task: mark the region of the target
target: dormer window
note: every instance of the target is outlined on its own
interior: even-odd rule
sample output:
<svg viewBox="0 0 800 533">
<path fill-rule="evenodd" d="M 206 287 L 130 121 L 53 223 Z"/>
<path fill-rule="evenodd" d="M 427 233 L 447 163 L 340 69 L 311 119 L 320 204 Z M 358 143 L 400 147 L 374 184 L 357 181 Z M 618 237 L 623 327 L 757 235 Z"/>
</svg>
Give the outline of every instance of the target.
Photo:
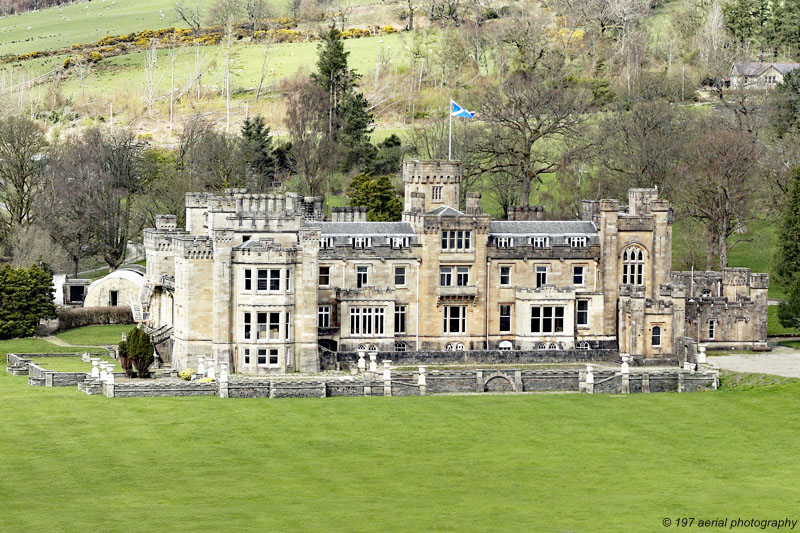
<svg viewBox="0 0 800 533">
<path fill-rule="evenodd" d="M 371 248 L 372 246 L 372 237 L 350 237 L 350 243 L 354 248 L 358 249 Z"/>
<path fill-rule="evenodd" d="M 335 240 L 334 237 L 323 237 L 321 240 L 321 248 L 324 249 L 333 249 Z"/>
<path fill-rule="evenodd" d="M 550 247 L 550 237 L 530 237 L 530 243 L 534 248 L 541 249 Z"/>
<path fill-rule="evenodd" d="M 568 237 L 568 244 L 573 248 L 582 248 L 586 247 L 587 243 L 587 238 L 584 236 L 580 237 Z"/>
<path fill-rule="evenodd" d="M 390 244 L 392 248 L 406 248 L 410 247 L 410 237 L 390 237 Z"/>
<path fill-rule="evenodd" d="M 514 241 L 513 237 L 495 237 L 495 244 L 497 248 L 514 248 Z"/>
</svg>

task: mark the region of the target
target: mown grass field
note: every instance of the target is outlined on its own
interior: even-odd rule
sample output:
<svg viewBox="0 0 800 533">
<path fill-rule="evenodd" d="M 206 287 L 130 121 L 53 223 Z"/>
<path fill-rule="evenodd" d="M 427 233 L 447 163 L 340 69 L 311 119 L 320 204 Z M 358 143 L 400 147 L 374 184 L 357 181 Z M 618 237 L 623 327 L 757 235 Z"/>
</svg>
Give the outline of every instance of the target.
<svg viewBox="0 0 800 533">
<path fill-rule="evenodd" d="M 241 530 L 366 531 L 661 531 L 664 517 L 793 517 L 800 505 L 800 471 L 796 443 L 800 433 L 800 384 L 795 380 L 741 380 L 732 392 L 617 396 L 538 395 L 282 400 L 223 400 L 216 398 L 109 399 L 84 395 L 73 388 L 51 389 L 28 387 L 25 379 L 0 374 L 3 429 L 0 433 L 0 491 L 3 495 L 2 531 L 237 531 Z M 41 342 L 21 340 L 0 343 L 0 350 L 41 347 Z"/>
<path fill-rule="evenodd" d="M 84 346 L 105 346 L 111 344 L 118 344 L 121 340 L 121 335 L 130 331 L 135 326 L 131 325 L 114 324 L 116 325 L 99 325 L 76 328 L 60 332 L 57 335 L 60 339 L 70 344 Z"/>
<path fill-rule="evenodd" d="M 44 357 L 30 359 L 46 370 L 51 370 L 59 372 L 82 372 L 89 373 L 92 367 L 91 363 L 84 362 L 80 357 Z M 102 359 L 108 362 L 114 362 L 113 359 L 101 355 Z M 121 371 L 120 366 L 115 364 L 114 371 Z"/>
</svg>

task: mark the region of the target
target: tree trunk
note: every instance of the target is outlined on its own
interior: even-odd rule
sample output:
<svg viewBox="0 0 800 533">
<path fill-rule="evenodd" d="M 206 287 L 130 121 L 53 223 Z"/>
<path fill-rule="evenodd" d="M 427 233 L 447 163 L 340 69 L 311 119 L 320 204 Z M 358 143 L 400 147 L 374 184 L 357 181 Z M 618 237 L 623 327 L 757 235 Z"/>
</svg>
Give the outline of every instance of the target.
<svg viewBox="0 0 800 533">
<path fill-rule="evenodd" d="M 713 263 L 715 247 L 716 236 L 710 224 L 707 228 L 707 238 L 706 261 L 706 270 L 713 270 Z"/>
<path fill-rule="evenodd" d="M 526 176 L 526 177 L 522 179 L 520 189 L 520 198 L 519 205 L 523 207 L 529 206 L 530 202 L 531 182 L 531 178 Z"/>
</svg>

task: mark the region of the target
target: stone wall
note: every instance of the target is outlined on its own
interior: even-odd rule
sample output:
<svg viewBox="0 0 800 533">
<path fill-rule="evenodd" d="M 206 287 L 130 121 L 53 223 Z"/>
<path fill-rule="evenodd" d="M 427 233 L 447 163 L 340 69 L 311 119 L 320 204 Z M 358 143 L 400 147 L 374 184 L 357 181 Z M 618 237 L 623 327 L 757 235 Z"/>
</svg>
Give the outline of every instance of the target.
<svg viewBox="0 0 800 533">
<path fill-rule="evenodd" d="M 208 383 L 197 383 L 185 381 L 167 382 L 155 380 L 143 380 L 139 382 L 130 382 L 107 384 L 103 386 L 104 394 L 108 397 L 119 398 L 142 397 L 174 397 L 197 396 L 217 396 L 217 386 L 216 382 Z"/>
</svg>

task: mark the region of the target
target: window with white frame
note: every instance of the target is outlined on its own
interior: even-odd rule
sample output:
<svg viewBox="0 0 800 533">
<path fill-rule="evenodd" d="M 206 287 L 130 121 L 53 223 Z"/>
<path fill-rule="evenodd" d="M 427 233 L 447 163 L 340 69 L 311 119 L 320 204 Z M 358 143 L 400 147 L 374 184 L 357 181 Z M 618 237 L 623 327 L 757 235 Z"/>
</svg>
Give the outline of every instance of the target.
<svg viewBox="0 0 800 533">
<path fill-rule="evenodd" d="M 456 280 L 456 286 L 467 286 L 469 283 L 469 267 L 462 266 L 457 267 Z"/>
<path fill-rule="evenodd" d="M 250 312 L 245 312 L 243 320 L 244 330 L 244 334 L 243 339 L 251 339 L 252 333 L 252 327 L 251 316 L 252 316 Z"/>
<path fill-rule="evenodd" d="M 385 315 L 385 307 L 351 307 L 349 311 L 350 323 L 350 334 L 355 337 L 362 336 L 384 335 Z"/>
<path fill-rule="evenodd" d="M 445 334 L 461 334 L 466 333 L 466 306 L 444 306 L 443 309 L 444 317 L 443 330 Z"/>
<path fill-rule="evenodd" d="M 329 286 L 330 282 L 331 266 L 319 265 L 318 286 Z"/>
<path fill-rule="evenodd" d="M 259 340 L 279 340 L 280 323 L 281 313 L 279 312 L 258 312 L 257 317 L 256 330 L 257 334 L 256 338 Z"/>
<path fill-rule="evenodd" d="M 252 270 L 250 269 L 245 269 L 244 272 L 244 290 L 247 291 L 251 291 L 252 289 Z"/>
<path fill-rule="evenodd" d="M 708 321 L 708 338 L 712 340 L 715 339 L 716 327 L 716 319 L 712 319 Z"/>
<path fill-rule="evenodd" d="M 318 328 L 327 328 L 331 327 L 332 305 L 319 305 L 318 308 Z"/>
<path fill-rule="evenodd" d="M 406 286 L 406 266 L 394 266 L 394 284 L 397 286 Z"/>
<path fill-rule="evenodd" d="M 499 331 L 502 333 L 506 333 L 511 332 L 511 324 L 512 306 L 509 304 L 501 304 L 499 307 Z"/>
<path fill-rule="evenodd" d="M 511 280 L 512 268 L 511 266 L 501 265 L 500 268 L 500 286 L 511 286 Z"/>
<path fill-rule="evenodd" d="M 335 246 L 335 238 L 333 237 L 322 237 L 320 243 L 321 249 L 333 249 Z"/>
<path fill-rule="evenodd" d="M 279 269 L 258 269 L 257 274 L 258 278 L 257 291 L 265 291 L 274 292 L 280 290 L 281 270 Z"/>
<path fill-rule="evenodd" d="M 660 326 L 654 326 L 651 330 L 651 347 L 661 347 L 661 339 L 662 331 Z"/>
<path fill-rule="evenodd" d="M 407 306 L 403 305 L 396 305 L 394 315 L 394 332 L 397 334 L 406 334 L 406 322 Z"/>
<path fill-rule="evenodd" d="M 579 341 L 577 345 L 577 349 L 582 350 L 586 350 L 590 349 L 590 346 L 588 342 L 586 341 Z"/>
<path fill-rule="evenodd" d="M 501 351 L 509 351 L 513 350 L 513 345 L 511 341 L 506 340 L 499 342 L 498 349 Z"/>
<path fill-rule="evenodd" d="M 243 362 L 244 366 L 250 366 L 251 364 L 250 349 L 246 347 L 243 351 Z"/>
<path fill-rule="evenodd" d="M 351 237 L 350 242 L 353 247 L 358 249 L 371 248 L 372 246 L 372 237 Z"/>
<path fill-rule="evenodd" d="M 279 365 L 279 352 L 278 348 L 270 348 L 268 349 L 258 349 L 258 360 L 257 362 L 258 366 L 265 367 L 267 366 L 274 367 Z"/>
<path fill-rule="evenodd" d="M 642 249 L 637 246 L 631 246 L 623 251 L 622 262 L 623 271 L 622 276 L 622 284 L 629 285 L 635 285 L 640 286 L 644 285 L 643 279 L 644 267 L 644 254 Z"/>
<path fill-rule="evenodd" d="M 568 244 L 573 248 L 581 248 L 586 247 L 587 243 L 587 237 L 583 236 L 573 236 L 568 238 Z"/>
<path fill-rule="evenodd" d="M 258 349 L 257 354 L 257 365 L 260 366 L 267 366 L 267 349 Z"/>
<path fill-rule="evenodd" d="M 440 267 L 440 286 L 452 286 L 452 277 L 453 267 L 446 266 L 448 267 Z"/>
<path fill-rule="evenodd" d="M 286 311 L 285 316 L 285 333 L 284 337 L 287 341 L 291 340 L 291 335 L 292 331 L 291 324 L 291 312 Z"/>
<path fill-rule="evenodd" d="M 408 248 L 410 245 L 410 237 L 392 237 L 390 240 L 390 244 L 392 248 Z"/>
<path fill-rule="evenodd" d="M 467 230 L 446 230 L 442 232 L 442 250 L 453 251 L 463 251 L 471 249 L 471 231 Z"/>
<path fill-rule="evenodd" d="M 438 201 L 442 200 L 442 196 L 443 186 L 433 186 L 432 189 L 432 200 L 437 201 Z"/>
<path fill-rule="evenodd" d="M 541 249 L 542 248 L 549 248 L 550 244 L 550 237 L 543 237 L 530 237 L 530 244 L 535 248 Z"/>
<path fill-rule="evenodd" d="M 552 333 L 563 333 L 564 329 L 564 306 L 531 306 L 531 333 L 541 333 L 545 334 Z"/>
<path fill-rule="evenodd" d="M 589 322 L 589 300 L 579 299 L 576 303 L 576 326 L 588 326 Z"/>
<path fill-rule="evenodd" d="M 585 266 L 579 265 L 573 265 L 573 285 L 579 286 L 583 286 L 585 282 Z"/>
<path fill-rule="evenodd" d="M 535 267 L 536 279 L 536 287 L 540 288 L 547 284 L 547 280 L 548 268 L 546 265 L 538 265 Z"/>
<path fill-rule="evenodd" d="M 292 288 L 292 269 L 288 268 L 285 271 L 285 292 L 291 292 Z"/>
<path fill-rule="evenodd" d="M 495 237 L 494 241 L 497 248 L 514 248 L 514 237 Z"/>
<path fill-rule="evenodd" d="M 367 287 L 368 283 L 368 279 L 369 265 L 359 265 L 356 269 L 356 284 L 357 288 Z"/>
<path fill-rule="evenodd" d="M 394 351 L 399 352 L 403 352 L 407 351 L 407 343 L 403 341 L 395 341 L 394 344 Z"/>
</svg>

